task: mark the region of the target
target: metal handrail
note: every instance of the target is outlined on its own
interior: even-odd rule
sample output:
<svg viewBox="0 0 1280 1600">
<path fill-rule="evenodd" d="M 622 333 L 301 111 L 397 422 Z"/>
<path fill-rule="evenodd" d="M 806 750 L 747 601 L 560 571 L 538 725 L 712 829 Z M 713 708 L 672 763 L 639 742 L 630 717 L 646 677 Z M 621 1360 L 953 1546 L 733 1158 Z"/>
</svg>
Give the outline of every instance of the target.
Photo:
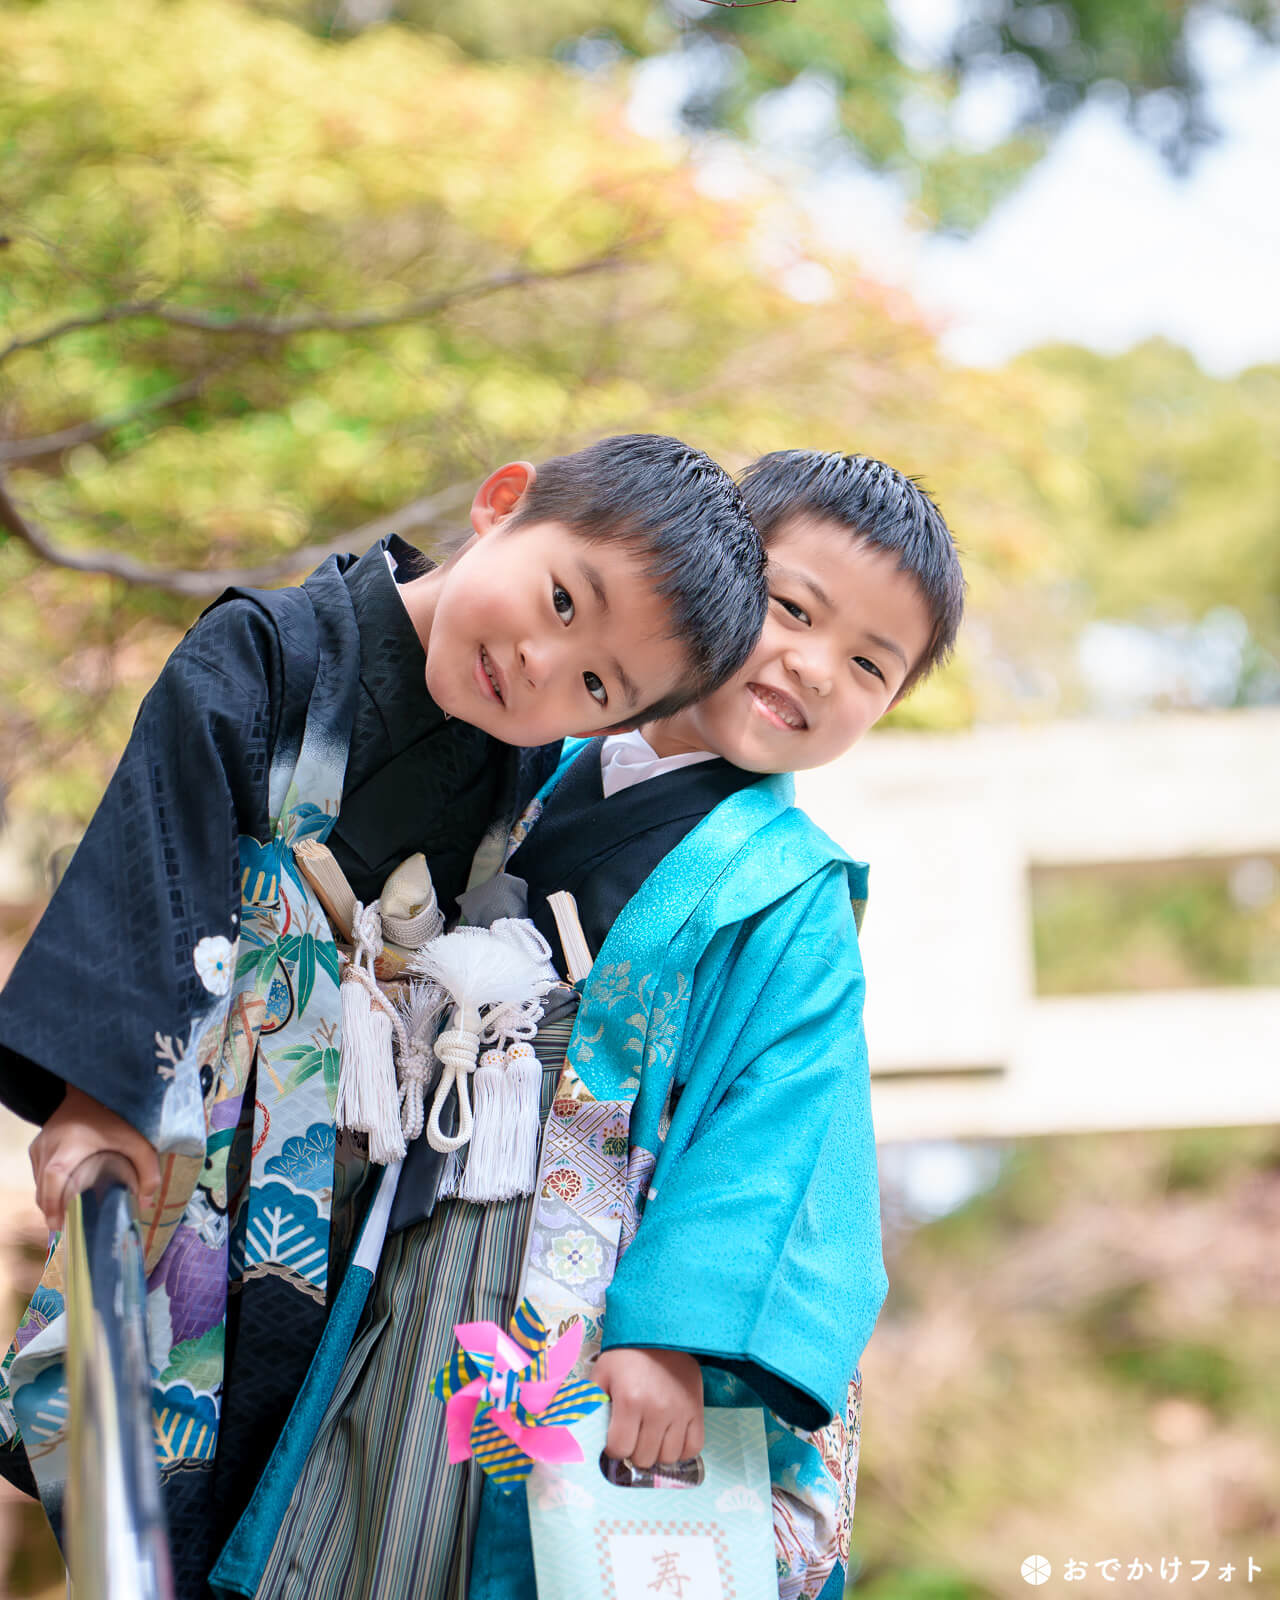
<svg viewBox="0 0 1280 1600">
<path fill-rule="evenodd" d="M 132 1192 L 136 1177 L 128 1160 L 110 1154 L 91 1157 L 76 1170 L 69 1183 L 65 1226 L 69 1467 L 65 1493 L 63 1524 L 70 1579 L 77 1600 L 173 1600 L 172 1572 L 155 1451 L 148 1351 L 144 1260 Z"/>
</svg>

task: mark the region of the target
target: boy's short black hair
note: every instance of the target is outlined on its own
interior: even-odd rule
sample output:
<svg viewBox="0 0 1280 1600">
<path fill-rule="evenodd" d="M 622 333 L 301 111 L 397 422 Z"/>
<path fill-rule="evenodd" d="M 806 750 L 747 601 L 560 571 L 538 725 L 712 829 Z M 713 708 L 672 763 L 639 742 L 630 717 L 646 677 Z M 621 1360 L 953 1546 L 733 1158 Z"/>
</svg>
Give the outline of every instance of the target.
<svg viewBox="0 0 1280 1600">
<path fill-rule="evenodd" d="M 919 483 L 874 457 L 789 449 L 764 455 L 743 472 L 739 480 L 745 505 L 766 546 L 786 521 L 799 514 L 834 521 L 868 543 L 898 555 L 898 569 L 913 576 L 930 610 L 933 624 L 929 645 L 905 678 L 898 699 L 951 655 L 963 613 L 966 586 L 954 540 L 938 507 Z"/>
<path fill-rule="evenodd" d="M 511 518 L 510 527 L 533 522 L 558 522 L 591 544 L 617 540 L 635 552 L 671 615 L 671 634 L 687 651 L 691 671 L 682 687 L 628 718 L 636 723 L 667 717 L 724 684 L 744 663 L 757 642 L 767 609 L 766 556 L 733 479 L 707 455 L 670 436 L 630 434 L 606 438 L 581 450 L 543 462 Z"/>
</svg>

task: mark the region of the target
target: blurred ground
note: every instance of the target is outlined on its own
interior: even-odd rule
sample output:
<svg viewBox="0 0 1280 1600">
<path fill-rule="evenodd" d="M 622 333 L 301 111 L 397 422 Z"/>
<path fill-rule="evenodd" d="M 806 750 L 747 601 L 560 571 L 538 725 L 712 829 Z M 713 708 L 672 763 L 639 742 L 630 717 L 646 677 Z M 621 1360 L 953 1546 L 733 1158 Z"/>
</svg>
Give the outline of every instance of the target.
<svg viewBox="0 0 1280 1600">
<path fill-rule="evenodd" d="M 1055 1574 L 1044 1593 L 1087 1597 L 1112 1592 L 1097 1563 L 1119 1556 L 1125 1595 L 1150 1596 L 1191 1584 L 1191 1561 L 1211 1561 L 1203 1592 L 1230 1594 L 1244 1582 L 1249 1558 L 1262 1568 L 1248 1592 L 1280 1594 L 1280 1395 L 1273 1376 L 1280 1293 L 1280 1135 L 1273 1129 L 1079 1137 L 1025 1142 L 1005 1150 L 1002 1175 L 991 1190 L 942 1221 L 912 1229 L 892 1193 L 885 1196 L 891 1294 L 865 1359 L 863 1454 L 854 1539 L 861 1574 L 853 1592 L 870 1600 L 984 1600 L 1025 1594 L 1019 1564 L 1032 1553 L 1048 1557 Z M 1088 1563 L 1088 1577 L 1065 1587 L 1061 1573 L 1070 1558 Z M 1181 1577 L 1160 1579 L 1160 1560 L 1181 1559 Z M 1228 1562 L 1236 1568 L 1229 1590 L 1217 1575 Z M 1135 1579 L 1125 1576 L 1134 1560 L 1152 1564 Z"/>
</svg>

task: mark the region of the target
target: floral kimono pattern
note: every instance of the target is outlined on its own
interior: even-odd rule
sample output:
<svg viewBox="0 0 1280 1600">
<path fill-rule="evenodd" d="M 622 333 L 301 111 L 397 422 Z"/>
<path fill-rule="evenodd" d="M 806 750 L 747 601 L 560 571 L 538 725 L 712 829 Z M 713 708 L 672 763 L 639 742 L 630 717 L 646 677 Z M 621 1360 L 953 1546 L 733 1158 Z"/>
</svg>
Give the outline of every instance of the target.
<svg viewBox="0 0 1280 1600">
<path fill-rule="evenodd" d="M 0 1001 L 0 1091 L 20 1113 L 44 1121 L 70 1082 L 134 1125 L 160 1152 L 163 1192 L 144 1222 L 155 1433 L 179 1597 L 205 1595 L 212 1565 L 276 1445 L 339 1297 L 346 1250 L 361 1208 L 367 1165 L 354 1141 L 334 1134 L 333 1116 L 340 1057 L 339 960 L 326 919 L 292 859 L 300 841 L 327 838 L 339 817 L 356 708 L 376 692 L 401 706 L 423 692 L 417 658 L 400 643 L 378 658 L 379 622 L 346 557 L 327 560 L 300 588 L 224 594 L 178 646 L 146 700 L 104 799 Z M 41 1497 L 57 1531 L 66 1469 L 62 1251 L 57 1241 L 4 1366 L 8 1384 L 0 1397 L 0 1472 Z M 493 747 L 502 768 L 489 847 L 500 852 L 511 816 L 543 778 L 550 752 Z M 378 843 L 391 852 L 421 849 L 418 811 L 406 806 L 388 818 Z M 76 980 L 63 1004 L 49 1004 L 49 972 L 73 971 Z M 418 760 L 414 743 L 387 758 Z M 440 761 L 457 754 L 446 735 Z"/>
<path fill-rule="evenodd" d="M 332 1120 L 338 1065 L 338 955 L 323 911 L 293 864 L 292 848 L 301 838 L 324 838 L 338 814 L 346 755 L 342 721 L 350 712 L 341 651 L 321 654 L 299 737 L 279 740 L 268 781 L 270 824 L 266 840 L 239 837 L 240 904 L 225 932 L 200 938 L 190 956 L 206 1002 L 183 1033 L 154 1032 L 156 1095 L 151 1134 L 162 1161 L 158 1202 L 143 1218 L 155 1441 L 162 1478 L 180 1491 L 194 1468 L 210 1469 L 219 1445 L 229 1316 L 251 1282 L 273 1279 L 288 1300 L 311 1306 L 307 1321 L 318 1329 L 326 1303 L 331 1212 L 338 1158 Z M 56 1524 L 67 1467 L 63 1242 L 59 1237 L 5 1362 L 5 1431 L 11 1442 L 20 1434 L 41 1495 Z M 167 1493 L 177 1559 L 182 1566 L 183 1497 Z M 323 570 L 311 583 L 323 591 L 341 579 Z"/>
</svg>

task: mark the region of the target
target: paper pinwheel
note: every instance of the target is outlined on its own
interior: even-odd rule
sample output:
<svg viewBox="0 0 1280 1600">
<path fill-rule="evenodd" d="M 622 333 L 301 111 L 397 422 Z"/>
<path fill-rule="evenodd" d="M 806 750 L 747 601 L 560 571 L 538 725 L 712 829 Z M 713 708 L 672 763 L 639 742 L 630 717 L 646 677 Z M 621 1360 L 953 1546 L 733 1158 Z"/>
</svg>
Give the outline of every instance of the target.
<svg viewBox="0 0 1280 1600">
<path fill-rule="evenodd" d="M 510 1488 L 526 1480 L 534 1462 L 581 1462 L 582 1449 L 567 1427 L 597 1409 L 608 1398 L 598 1386 L 583 1380 L 568 1380 L 583 1339 L 583 1323 L 577 1322 L 552 1345 L 547 1327 L 527 1298 L 518 1306 L 507 1333 L 494 1322 L 459 1323 L 454 1330 L 459 1348 L 432 1381 L 431 1393 L 445 1404 L 449 1460 L 455 1464 L 473 1456 L 497 1486 Z"/>
</svg>

